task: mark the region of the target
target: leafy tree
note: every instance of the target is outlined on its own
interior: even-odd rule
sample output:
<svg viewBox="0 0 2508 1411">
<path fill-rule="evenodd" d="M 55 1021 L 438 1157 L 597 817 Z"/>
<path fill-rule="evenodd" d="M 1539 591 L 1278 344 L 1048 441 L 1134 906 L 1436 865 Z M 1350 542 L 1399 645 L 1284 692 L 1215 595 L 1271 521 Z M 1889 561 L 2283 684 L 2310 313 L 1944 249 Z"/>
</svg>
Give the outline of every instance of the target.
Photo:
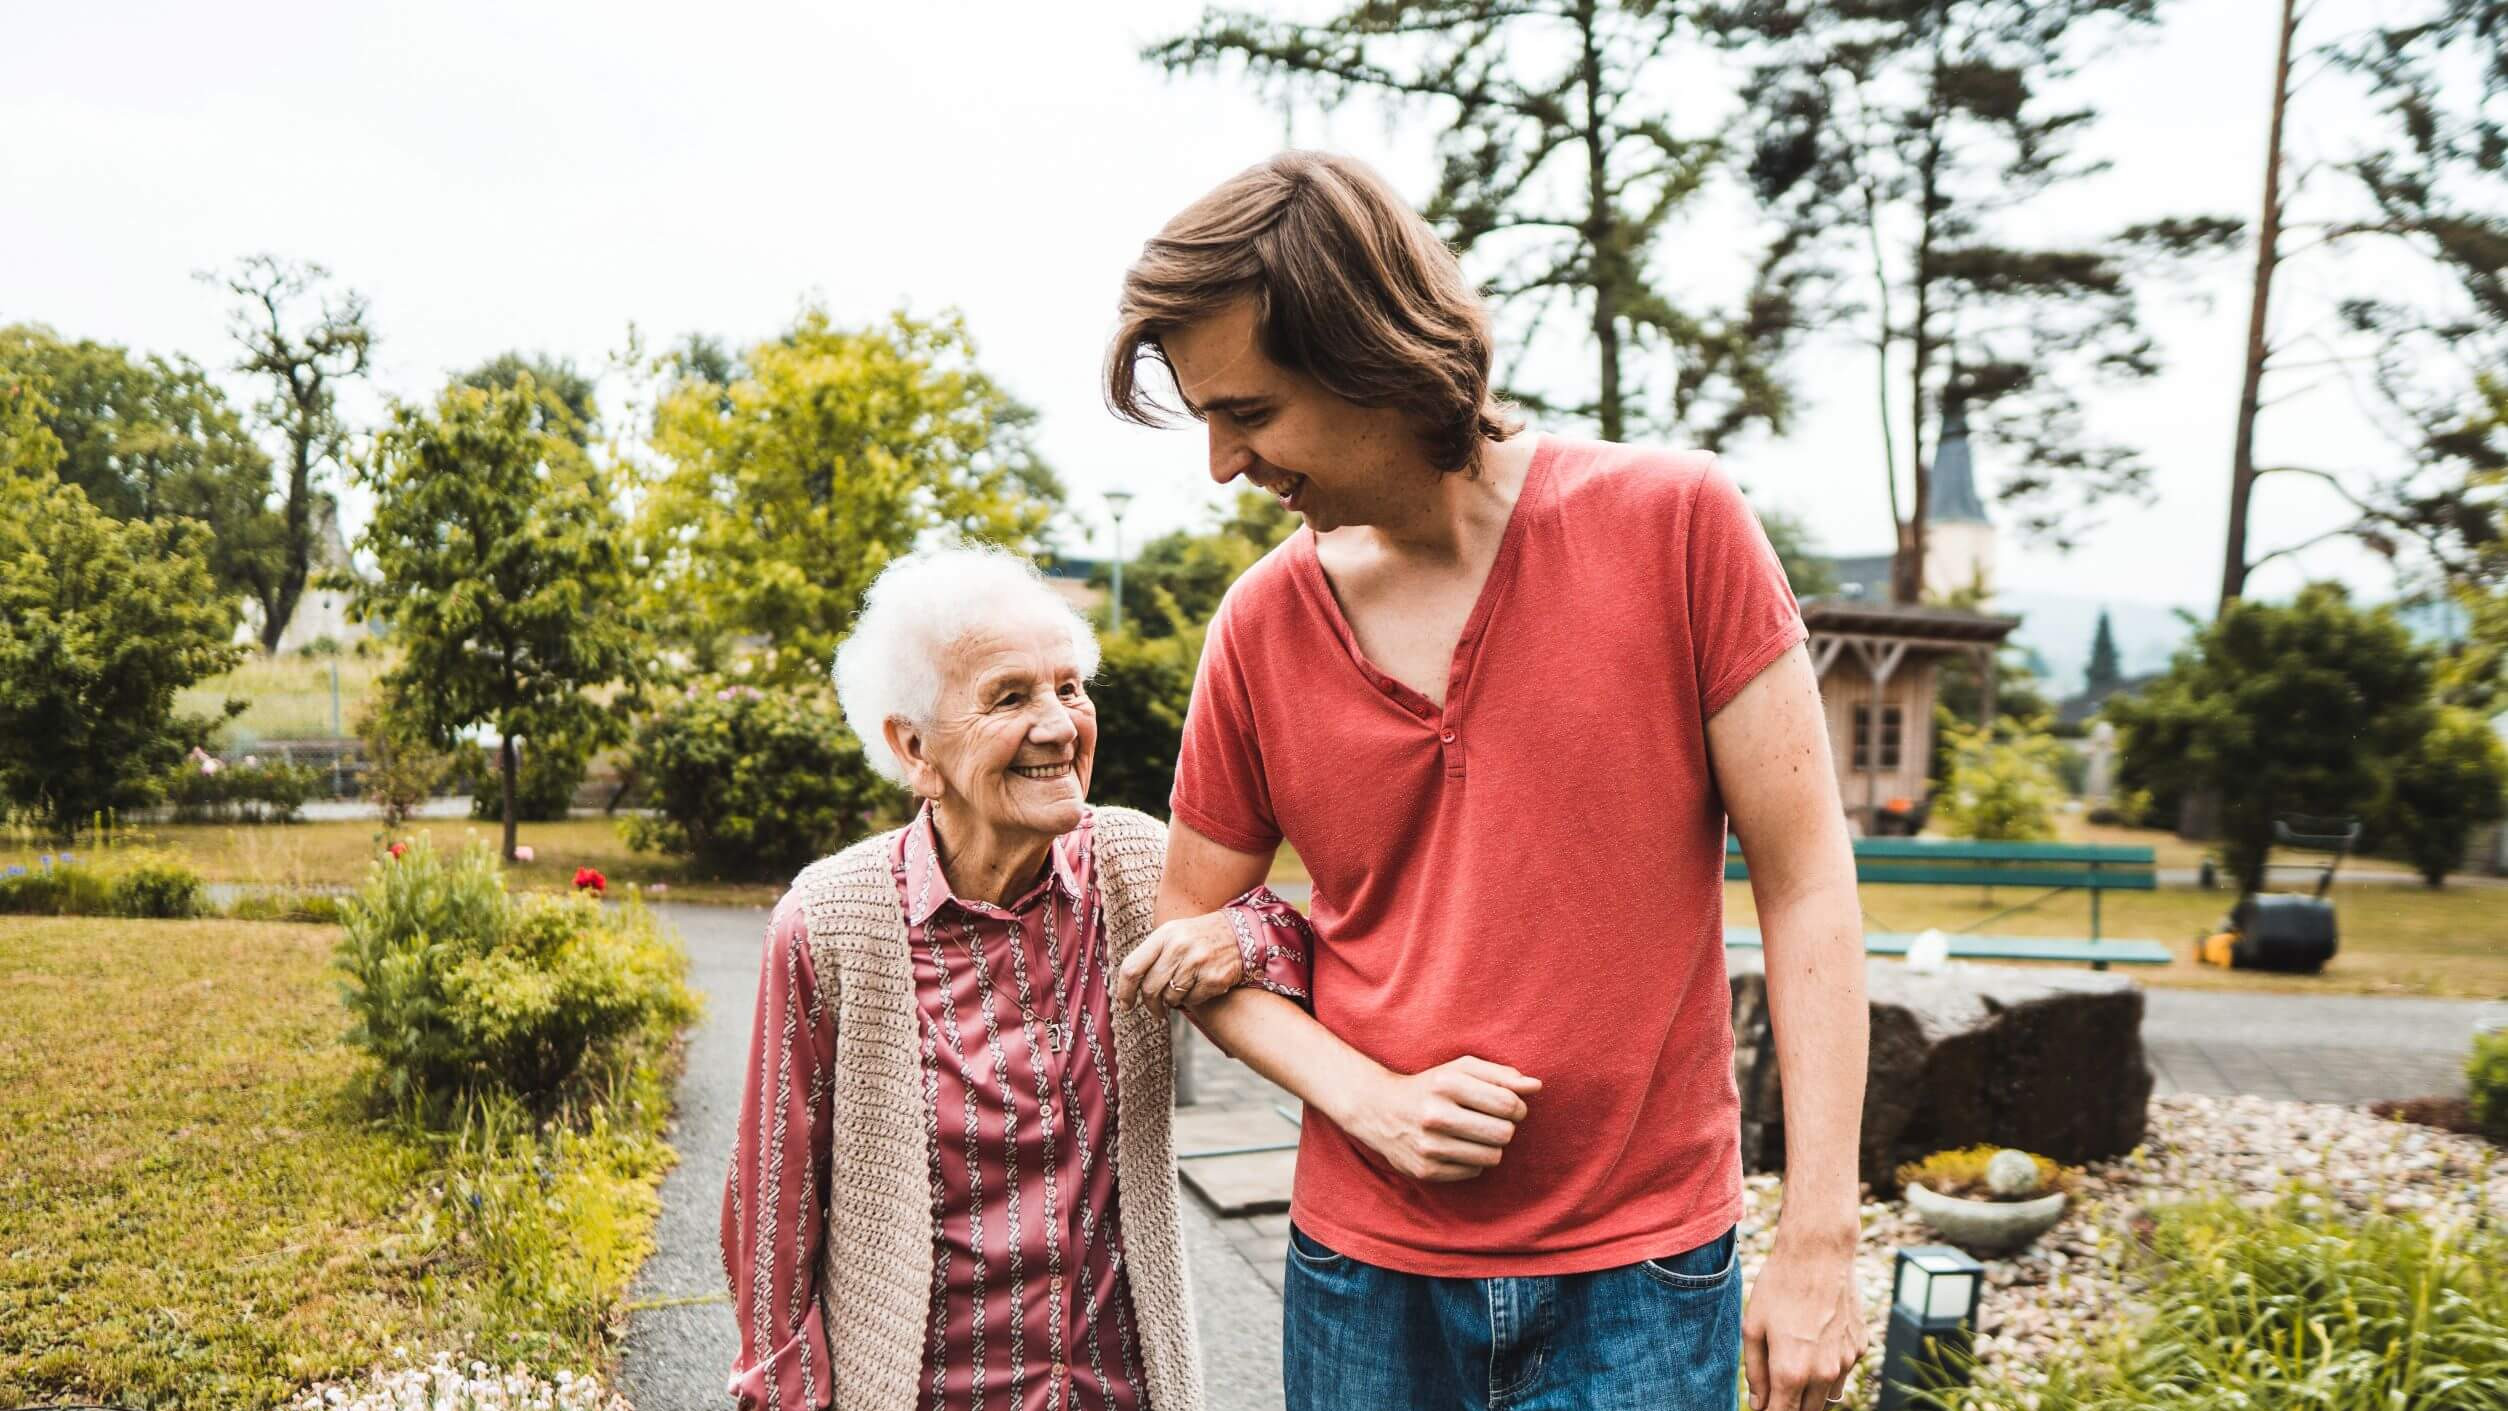
<svg viewBox="0 0 2508 1411">
<path fill-rule="evenodd" d="M 458 732 L 484 722 L 498 733 L 504 857 L 514 857 L 519 737 L 606 741 L 621 735 L 620 710 L 594 701 L 586 692 L 617 682 L 632 688 L 641 680 L 641 626 L 633 612 L 622 520 L 605 477 L 570 437 L 552 427 L 552 407 L 526 375 L 508 389 L 447 388 L 431 410 L 398 405 L 358 478 L 376 495 L 376 511 L 361 541 L 381 569 L 379 582 L 352 584 L 352 611 L 386 620 L 404 655 L 383 681 L 410 710 L 431 745 L 450 749 Z"/>
<path fill-rule="evenodd" d="M 1934 811 L 1953 837 L 2000 841 L 2037 841 L 2054 839 L 2052 811 L 2061 794 L 2063 746 L 2044 730 L 2044 719 L 2026 722 L 2000 718 L 1986 726 L 1953 723 L 1946 728 L 1952 761 L 1943 793 Z"/>
<path fill-rule="evenodd" d="M 599 427 L 597 389 L 593 378 L 579 371 L 572 362 L 544 355 L 508 351 L 453 377 L 454 385 L 487 389 L 512 389 L 528 377 L 540 394 L 543 414 L 552 420 L 546 429 L 558 430 L 580 445 L 587 445 Z"/>
<path fill-rule="evenodd" d="M 209 529 L 211 570 L 221 590 L 240 595 L 275 544 L 278 520 L 263 504 L 270 490 L 270 463 L 204 370 L 180 356 L 136 358 L 123 348 L 84 340 L 69 343 L 37 325 L 0 327 L 0 366 L 33 375 L 47 387 L 44 425 L 61 447 L 59 478 L 84 490 L 91 503 L 115 518 L 153 521 L 181 515 L 200 520 Z"/>
<path fill-rule="evenodd" d="M 760 642 L 758 682 L 783 685 L 822 676 L 877 572 L 927 534 L 945 530 L 1029 551 L 1061 500 L 1061 486 L 1032 447 L 1033 415 L 977 367 L 975 346 L 958 318 L 922 322 L 901 314 L 871 328 L 847 329 L 813 309 L 780 337 L 749 350 L 739 379 L 725 387 L 705 380 L 700 361 L 668 359 L 677 378 L 656 409 L 651 443 L 661 458 L 638 524 L 653 615 L 704 671 L 724 667 L 740 637 Z"/>
<path fill-rule="evenodd" d="M 355 292 L 320 297 L 319 309 L 308 316 L 306 307 L 330 275 L 322 266 L 262 254 L 246 258 L 227 274 L 200 276 L 221 286 L 236 300 L 231 332 L 239 351 L 236 370 L 265 381 L 268 393 L 254 410 L 286 445 L 274 542 L 247 562 L 243 574 L 261 609 L 260 639 L 265 649 L 275 652 L 312 573 L 318 500 L 331 498 L 321 483 L 345 464 L 349 432 L 337 409 L 338 384 L 366 374 L 373 336 L 366 322 L 366 302 Z"/>
<path fill-rule="evenodd" d="M 2098 616 L 2085 677 L 2085 687 L 2088 692 L 2096 694 L 2111 690 L 2123 680 L 2109 614 L 2103 608 Z"/>
<path fill-rule="evenodd" d="M 1685 48 L 1724 20 L 1718 6 L 1698 0 L 1349 0 L 1337 14 L 1311 22 L 1212 7 L 1193 31 L 1148 46 L 1143 57 L 1174 72 L 1238 63 L 1258 82 L 1329 107 L 1358 92 L 1437 112 L 1440 176 L 1423 213 L 1478 273 L 1502 317 L 1500 379 L 1509 395 L 1531 408 L 1590 421 L 1606 440 L 1679 439 L 1714 448 L 1754 422 L 1781 430 L 1789 400 L 1773 366 L 1799 323 L 1800 280 L 1787 260 L 1790 234 L 1757 261 L 1757 281 L 1737 308 L 1711 309 L 1681 292 L 1661 248 L 1672 225 L 1727 155 L 1723 137 L 1695 110 L 1681 114 L 1672 98 L 1696 91 L 1674 68 Z M 1595 363 L 1593 377 L 1554 391 L 1524 381 L 1519 360 L 1563 307 Z"/>
<path fill-rule="evenodd" d="M 375 692 L 357 708 L 351 724 L 363 747 L 365 767 L 360 780 L 366 798 L 381 808 L 386 831 L 398 830 L 420 805 L 433 798 L 452 773 L 453 756 L 429 743 L 423 725 L 413 719 L 407 702 L 395 691 L 384 689 Z"/>
<path fill-rule="evenodd" d="M 1230 511 L 1211 532 L 1175 531 L 1148 542 L 1124 564 L 1123 621 L 1131 634 L 1143 638 L 1169 637 L 1207 623 L 1228 588 L 1250 566 L 1299 527 L 1299 521 L 1267 493 L 1241 490 Z M 1091 584 L 1105 589 L 1111 582 L 1111 568 L 1101 563 L 1090 575 Z"/>
<path fill-rule="evenodd" d="M 2473 830 L 2508 815 L 2508 750 L 2486 720 L 2469 710 L 2451 706 L 2438 708 L 2430 728 L 2395 764 L 2377 818 L 2380 835 L 2401 847 L 2430 886 L 2441 887 L 2447 874 L 2462 865 Z"/>
<path fill-rule="evenodd" d="M 1132 807 L 1166 817 L 1184 721 L 1207 624 L 1207 614 L 1177 630 L 1147 637 L 1128 631 L 1102 635 L 1100 667 L 1088 690 L 1098 709 L 1099 732 L 1089 792 L 1093 802 Z"/>
<path fill-rule="evenodd" d="M 1724 38 L 1756 56 L 1746 95 L 1757 144 L 1749 162 L 1753 186 L 1786 233 L 1777 246 L 1800 280 L 1841 287 L 1830 309 L 1877 353 L 1884 470 L 1898 536 L 1892 599 L 1912 604 L 1922 593 L 1931 461 L 1953 401 L 1965 405 L 1976 440 L 2001 447 L 2020 471 L 1998 491 L 2025 533 L 2066 546 L 2103 499 L 2149 499 L 2148 467 L 2135 450 L 2099 439 L 2079 397 L 2095 381 L 2148 378 L 2159 366 L 2138 314 L 2137 286 L 2168 261 L 2222 244 L 2238 225 L 2212 217 L 2149 222 L 2078 244 L 2034 244 L 2017 236 L 2037 198 L 2101 169 L 2073 149 L 2097 113 L 2054 97 L 2099 41 L 2156 21 L 2161 0 L 2065 0 L 2025 6 L 2002 0 L 1754 0 L 1733 6 Z M 1904 439 L 1910 495 L 1900 499 L 1900 441 Z"/>
<path fill-rule="evenodd" d="M 2508 253 L 2508 110 L 2508 5 L 2499 0 L 2410 0 L 2378 8 L 2376 23 L 2349 32 L 2310 29 L 2311 12 L 2284 0 L 2277 19 L 2279 49 L 2233 465 L 2221 594 L 2224 603 L 2239 596 L 2255 568 L 2329 538 L 2351 537 L 2404 566 L 2475 584 L 2508 580 Z M 2331 367 L 2345 370 L 2402 458 L 2366 477 L 2305 463 L 2257 465 L 2254 442 L 2260 412 L 2311 388 L 2305 384 L 2266 395 L 2266 385 Z M 2258 554 L 2249 543 L 2249 514 L 2256 488 L 2274 475 L 2312 478 L 2347 500 L 2352 516 L 2322 534 Z M 2345 117 L 2348 151 L 2325 160 L 2304 162 L 2285 143 L 2285 113 L 2304 87 L 2330 72 L 2348 76 L 2383 119 L 2366 125 Z M 2346 292 L 2323 307 L 2272 317 L 2285 265 L 2325 265 Z M 2370 272 L 2333 264 L 2355 252 L 2388 261 Z M 2417 265 L 2436 279 L 2397 278 L 2398 261 Z M 2312 76 L 2294 80 L 2294 49 L 2313 66 Z"/>
<path fill-rule="evenodd" d="M 192 520 L 124 521 L 104 514 L 78 489 L 44 473 L 0 476 L 0 797 L 40 828 L 65 839 L 102 811 L 132 809 L 158 800 L 170 769 L 204 742 L 220 720 L 176 714 L 175 697 L 182 688 L 232 668 L 237 660 L 232 602 L 212 591 L 203 529 Z M 20 455 L 39 439 L 7 426 L 8 408 L 0 404 L 0 433 Z M 241 711 L 243 702 L 228 702 L 227 717 Z"/>
<path fill-rule="evenodd" d="M 0 475 L 45 477 L 56 471 L 64 451 L 46 421 L 53 408 L 44 395 L 50 380 L 40 369 L 0 362 Z"/>
<path fill-rule="evenodd" d="M 2389 609 L 2359 610 L 2336 584 L 2310 585 L 2289 605 L 2237 601 L 2177 655 L 2168 671 L 2139 695 L 2112 697 L 2105 712 L 2119 729 L 2121 783 L 2156 794 L 2198 790 L 2220 799 L 2222 860 L 2244 890 L 2260 886 L 2277 816 L 2367 814 L 2378 801 L 2384 784 L 2379 763 L 2412 751 L 2432 728 L 2430 652 L 2415 642 Z"/>
</svg>

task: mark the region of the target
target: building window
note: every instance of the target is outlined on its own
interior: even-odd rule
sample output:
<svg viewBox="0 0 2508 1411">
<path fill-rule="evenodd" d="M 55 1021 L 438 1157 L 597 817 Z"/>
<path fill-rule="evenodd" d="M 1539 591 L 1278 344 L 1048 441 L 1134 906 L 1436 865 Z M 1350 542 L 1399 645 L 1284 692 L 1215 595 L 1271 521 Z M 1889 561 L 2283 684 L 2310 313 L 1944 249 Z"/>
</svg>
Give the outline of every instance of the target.
<svg viewBox="0 0 2508 1411">
<path fill-rule="evenodd" d="M 1901 707 L 1893 705 L 1882 707 L 1878 765 L 1872 764 L 1871 709 L 1869 705 L 1858 704 L 1854 708 L 1853 768 L 1857 770 L 1895 770 L 1901 765 L 1902 717 Z"/>
</svg>

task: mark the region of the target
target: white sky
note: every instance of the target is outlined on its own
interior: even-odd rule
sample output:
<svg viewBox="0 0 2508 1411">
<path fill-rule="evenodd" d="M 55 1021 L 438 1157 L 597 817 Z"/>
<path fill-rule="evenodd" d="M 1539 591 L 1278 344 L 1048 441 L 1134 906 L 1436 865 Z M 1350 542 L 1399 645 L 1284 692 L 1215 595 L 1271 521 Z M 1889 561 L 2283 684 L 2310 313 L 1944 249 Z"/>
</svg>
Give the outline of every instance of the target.
<svg viewBox="0 0 2508 1411">
<path fill-rule="evenodd" d="M 777 331 L 807 299 L 854 323 L 895 308 L 964 310 L 989 370 L 1043 413 L 1041 446 L 1073 492 L 1067 550 L 1104 552 L 1103 490 L 1135 490 L 1126 542 L 1194 520 L 1213 501 L 1196 432 L 1131 429 L 1102 411 L 1097 372 L 1118 278 L 1143 238 L 1199 193 L 1282 143 L 1285 120 L 1233 75 L 1168 79 L 1136 59 L 1140 44 L 1188 25 L 1199 6 L 1183 3 L 837 5 L 724 0 L 708 6 L 436 3 L 0 4 L 0 321 L 39 320 L 65 333 L 225 362 L 225 305 L 190 275 L 260 249 L 319 260 L 372 299 L 378 389 L 351 409 L 371 422 L 382 395 L 428 397 L 448 371 L 511 348 L 546 351 L 598 370 L 636 326 L 655 343 L 698 329 L 744 343 Z M 2107 111 L 2091 142 L 2116 168 L 2047 212 L 2056 235 L 2084 234 L 2162 212 L 2255 215 L 2276 9 L 2268 0 L 2181 0 L 2165 33 L 2098 71 L 2088 94 Z M 2157 465 L 2158 505 L 2120 512 L 2075 555 L 2003 549 L 2008 587 L 2204 605 L 2215 590 L 2249 267 L 2231 258 L 2199 283 L 2216 300 L 2209 314 L 2163 299 L 2151 307 L 2170 370 L 2156 385 L 2092 402 L 2114 434 L 2146 450 Z M 1796 367 L 1812 402 L 1796 435 L 1734 448 L 1731 463 L 1761 502 L 1801 513 L 1830 552 L 1879 551 L 1890 541 L 1866 352 L 1824 346 Z M 2267 414 L 2259 458 L 2367 465 L 2380 453 L 2348 391 L 2332 381 Z M 1426 194 L 1428 117 L 1394 123 L 1373 103 L 1295 119 L 1294 138 L 1372 159 L 1415 198 Z M 2332 521 L 2331 496 L 2294 482 L 2259 503 L 2259 547 L 2304 537 Z M 2303 150 L 2335 151 L 2359 113 L 2332 96 L 2294 119 Z M 2382 589 L 2384 576 L 2338 545 L 2298 563 Z M 1716 253 L 1716 231 L 1700 221 L 1675 232 L 1674 257 Z M 2288 561 L 2267 571 L 2257 591 L 2286 592 L 2299 578 Z"/>
</svg>

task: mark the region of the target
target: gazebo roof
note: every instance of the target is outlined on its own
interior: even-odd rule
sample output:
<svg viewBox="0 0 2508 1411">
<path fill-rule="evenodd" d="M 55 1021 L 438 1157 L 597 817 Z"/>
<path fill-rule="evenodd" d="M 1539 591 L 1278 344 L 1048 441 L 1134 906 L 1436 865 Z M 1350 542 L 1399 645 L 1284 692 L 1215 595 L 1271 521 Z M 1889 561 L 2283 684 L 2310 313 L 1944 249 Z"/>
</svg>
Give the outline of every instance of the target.
<svg viewBox="0 0 2508 1411">
<path fill-rule="evenodd" d="M 1801 603 L 1806 626 L 1813 633 L 1840 633 L 1904 639 L 1912 642 L 1959 646 L 1981 643 L 1999 643 L 2020 625 L 2020 619 L 1938 606 L 1814 598 Z"/>
</svg>

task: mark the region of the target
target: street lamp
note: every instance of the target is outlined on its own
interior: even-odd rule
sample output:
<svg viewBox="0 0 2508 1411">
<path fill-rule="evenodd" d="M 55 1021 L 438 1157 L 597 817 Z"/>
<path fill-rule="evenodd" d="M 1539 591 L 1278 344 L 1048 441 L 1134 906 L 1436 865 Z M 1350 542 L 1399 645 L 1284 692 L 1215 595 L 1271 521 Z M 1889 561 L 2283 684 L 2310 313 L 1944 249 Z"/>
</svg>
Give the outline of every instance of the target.
<svg viewBox="0 0 2508 1411">
<path fill-rule="evenodd" d="M 1125 490 L 1113 490 L 1105 493 L 1114 527 L 1114 553 L 1112 565 L 1112 600 L 1110 624 L 1113 632 L 1121 632 L 1123 599 L 1122 576 L 1124 559 L 1121 535 L 1121 523 L 1129 504 L 1134 497 L 1133 492 Z"/>
<path fill-rule="evenodd" d="M 1879 1411 L 1897 1411 L 1910 1405 L 1913 1393 L 1966 1384 L 1969 1378 L 1970 1357 L 1984 1268 L 1963 1252 L 1949 1246 L 1917 1246 L 1896 1252 L 1892 1300 L 1880 1377 Z"/>
</svg>

